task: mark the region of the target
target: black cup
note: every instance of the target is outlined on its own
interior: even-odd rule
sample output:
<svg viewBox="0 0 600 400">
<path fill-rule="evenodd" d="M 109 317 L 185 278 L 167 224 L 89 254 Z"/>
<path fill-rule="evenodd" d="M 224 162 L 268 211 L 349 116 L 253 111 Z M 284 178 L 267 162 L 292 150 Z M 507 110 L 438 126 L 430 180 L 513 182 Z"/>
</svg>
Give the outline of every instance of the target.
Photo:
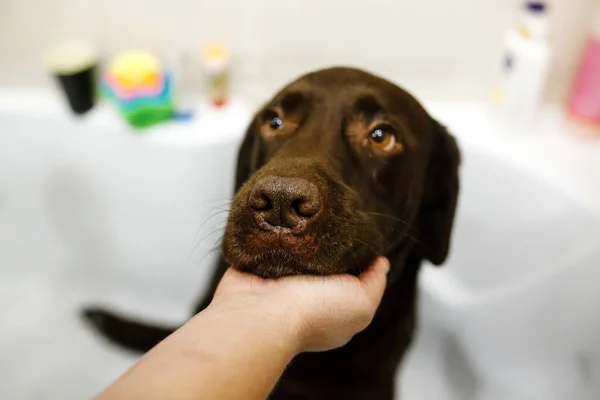
<svg viewBox="0 0 600 400">
<path fill-rule="evenodd" d="M 55 74 L 68 100 L 70 107 L 75 114 L 83 114 L 93 108 L 96 98 L 96 75 L 97 65 L 92 66 L 83 70 L 69 74 Z"/>
<path fill-rule="evenodd" d="M 96 47 L 90 42 L 84 38 L 73 38 L 56 43 L 44 51 L 44 59 L 47 69 L 58 81 L 68 101 L 70 107 L 75 114 L 83 114 L 93 108 L 96 98 L 96 73 L 100 59 Z"/>
</svg>

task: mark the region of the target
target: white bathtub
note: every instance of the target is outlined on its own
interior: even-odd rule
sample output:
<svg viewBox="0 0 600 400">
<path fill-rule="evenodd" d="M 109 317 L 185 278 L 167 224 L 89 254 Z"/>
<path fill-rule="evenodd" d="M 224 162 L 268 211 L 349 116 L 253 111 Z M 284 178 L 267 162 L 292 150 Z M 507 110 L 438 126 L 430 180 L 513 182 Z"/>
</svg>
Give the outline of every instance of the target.
<svg viewBox="0 0 600 400">
<path fill-rule="evenodd" d="M 54 101 L 33 95 L 0 104 L 0 314 L 2 318 L 0 325 L 0 399 L 88 399 L 130 365 L 134 357 L 106 346 L 77 320 L 77 312 L 83 304 L 100 302 L 125 311 L 178 324 L 186 319 L 196 298 L 202 290 L 216 253 L 211 251 L 219 238 L 233 186 L 233 171 L 239 140 L 250 115 L 239 104 L 223 112 L 206 114 L 192 125 L 164 127 L 137 136 L 128 131 L 109 109 L 101 108 L 82 120 L 74 120 Z"/>
<path fill-rule="evenodd" d="M 0 332 L 0 399 L 87 399 L 125 370 L 136 358 L 104 344 L 80 323 L 76 314 L 82 304 L 101 302 L 126 312 L 173 323 L 183 322 L 205 282 L 215 255 L 208 252 L 217 241 L 225 213 L 210 216 L 226 208 L 231 189 L 237 143 L 249 116 L 241 107 L 219 115 L 208 114 L 192 127 L 157 128 L 150 136 L 132 136 L 103 108 L 81 122 L 72 120 L 51 98 L 0 95 L 0 313 L 3 317 Z M 600 359 L 588 349 L 599 345 L 600 327 L 586 324 L 599 308 L 595 295 L 600 263 L 600 211 L 592 206 L 600 199 L 598 182 L 586 176 L 598 166 L 598 148 L 587 148 L 548 134 L 547 139 L 505 138 L 494 133 L 478 108 L 468 105 L 433 105 L 431 110 L 454 129 L 464 147 L 463 188 L 452 255 L 447 266 L 437 271 L 428 266 L 422 275 L 421 332 L 398 381 L 405 400 L 439 400 L 502 397 L 503 391 L 528 392 L 527 382 L 544 377 L 521 370 L 533 364 L 539 371 L 556 359 L 565 360 L 577 383 L 585 382 L 588 398 L 599 399 L 598 381 Z M 566 338 L 582 348 L 573 358 L 565 348 L 552 346 Z M 576 162 L 553 169 L 554 163 L 574 158 Z M 531 147 L 539 150 L 537 157 L 522 157 Z M 511 309 L 528 319 L 515 322 Z M 517 336 L 512 328 L 516 322 L 523 325 Z M 577 326 L 578 335 L 569 335 L 570 326 Z M 543 285 L 548 281 L 559 282 L 561 286 Z M 529 351 L 538 358 L 521 357 Z M 563 365 L 550 370 L 564 371 Z"/>
</svg>

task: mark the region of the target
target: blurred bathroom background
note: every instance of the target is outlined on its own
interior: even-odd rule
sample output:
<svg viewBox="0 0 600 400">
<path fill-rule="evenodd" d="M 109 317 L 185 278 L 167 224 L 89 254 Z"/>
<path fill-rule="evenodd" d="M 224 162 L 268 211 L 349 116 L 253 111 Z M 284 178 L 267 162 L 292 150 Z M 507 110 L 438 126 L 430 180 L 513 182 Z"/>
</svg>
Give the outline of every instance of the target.
<svg viewBox="0 0 600 400">
<path fill-rule="evenodd" d="M 600 213 L 600 139 L 573 135 L 564 123 L 576 81 L 589 90 L 599 79 L 579 79 L 584 60 L 592 60 L 590 70 L 600 77 L 598 58 L 587 56 L 600 0 L 546 0 L 549 32 L 544 46 L 551 51 L 533 124 L 513 130 L 494 119 L 490 109 L 495 85 L 506 61 L 506 33 L 514 29 L 525 2 L 521 0 L 282 0 L 203 0 L 0 0 L 0 399 L 89 399 L 127 369 L 138 358 L 97 338 L 78 316 L 84 305 L 101 304 L 129 315 L 174 324 L 184 322 L 204 288 L 214 260 L 231 193 L 237 145 L 254 110 L 280 87 L 304 72 L 334 65 L 354 66 L 376 73 L 406 88 L 455 134 L 463 150 L 462 187 L 451 256 L 443 269 L 425 266 L 421 276 L 420 329 L 417 340 L 398 377 L 398 392 L 404 400 L 596 400 L 600 398 Z M 81 116 L 71 113 L 64 93 L 44 62 L 43 53 L 54 44 L 72 37 L 86 39 L 97 48 L 103 72 L 122 51 L 143 49 L 177 74 L 183 60 L 191 60 L 178 87 L 192 97 L 193 118 L 164 122 L 142 130 L 129 127 L 106 98 L 98 99 L 94 108 Z M 206 104 L 205 47 L 213 42 L 227 47 L 231 77 L 226 103 L 217 107 Z M 589 121 L 597 133 L 600 125 L 600 84 L 584 101 L 598 119 Z"/>
<path fill-rule="evenodd" d="M 0 84 L 7 87 L 28 88 L 51 87 L 51 81 L 40 67 L 40 56 L 44 48 L 54 41 L 75 35 L 91 37 L 107 57 L 125 49 L 146 49 L 166 58 L 177 52 L 201 53 L 203 44 L 212 41 L 225 42 L 235 54 L 236 90 L 251 101 L 263 98 L 297 75 L 322 66 L 348 64 L 366 68 L 399 82 L 424 99 L 463 100 L 483 100 L 488 96 L 490 83 L 501 53 L 504 32 L 513 25 L 520 1 L 468 0 L 391 1 L 383 0 L 349 2 L 334 0 L 325 2 L 289 0 L 285 1 L 263 0 L 244 2 L 233 0 L 212 1 L 162 0 L 140 1 L 51 0 L 42 2 L 34 0 L 3 0 L 0 4 L 0 69 Z M 551 7 L 551 43 L 555 54 L 546 99 L 557 102 L 565 98 L 589 34 L 597 4 L 596 0 L 554 0 L 549 2 Z"/>
</svg>

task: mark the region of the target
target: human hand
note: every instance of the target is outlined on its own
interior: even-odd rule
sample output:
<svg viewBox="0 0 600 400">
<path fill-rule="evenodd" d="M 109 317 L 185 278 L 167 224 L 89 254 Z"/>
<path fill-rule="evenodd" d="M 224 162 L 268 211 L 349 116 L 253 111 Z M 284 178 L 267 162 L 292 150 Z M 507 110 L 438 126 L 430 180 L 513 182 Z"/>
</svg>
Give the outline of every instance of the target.
<svg viewBox="0 0 600 400">
<path fill-rule="evenodd" d="M 297 352 L 310 351 L 324 351 L 343 346 L 357 333 L 366 328 L 370 323 L 381 301 L 386 285 L 386 275 L 389 270 L 389 261 L 384 258 L 379 258 L 365 271 L 357 277 L 348 274 L 329 276 L 296 276 L 286 277 L 275 280 L 268 280 L 230 268 L 222 278 L 209 308 L 220 310 L 235 310 L 247 315 L 254 315 L 260 324 L 270 323 L 293 341 Z"/>
</svg>

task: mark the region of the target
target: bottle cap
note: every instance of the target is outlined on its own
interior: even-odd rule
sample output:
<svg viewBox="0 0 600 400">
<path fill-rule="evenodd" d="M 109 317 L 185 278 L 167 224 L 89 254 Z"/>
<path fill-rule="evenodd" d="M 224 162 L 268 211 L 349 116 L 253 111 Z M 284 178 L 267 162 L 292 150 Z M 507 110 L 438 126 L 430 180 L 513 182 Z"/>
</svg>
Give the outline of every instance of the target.
<svg viewBox="0 0 600 400">
<path fill-rule="evenodd" d="M 526 9 L 531 12 L 536 13 L 545 13 L 547 10 L 547 5 L 545 2 L 541 1 L 527 1 L 525 5 Z"/>
<path fill-rule="evenodd" d="M 549 21 L 547 12 L 548 10 L 547 3 L 543 1 L 526 1 L 524 4 L 525 8 L 523 14 L 519 30 L 522 35 L 528 39 L 536 41 L 545 41 L 549 33 Z"/>
<path fill-rule="evenodd" d="M 204 52 L 204 63 L 206 68 L 219 70 L 223 68 L 228 64 L 229 60 L 229 52 L 226 46 L 218 43 L 212 43 L 205 47 Z"/>
</svg>

